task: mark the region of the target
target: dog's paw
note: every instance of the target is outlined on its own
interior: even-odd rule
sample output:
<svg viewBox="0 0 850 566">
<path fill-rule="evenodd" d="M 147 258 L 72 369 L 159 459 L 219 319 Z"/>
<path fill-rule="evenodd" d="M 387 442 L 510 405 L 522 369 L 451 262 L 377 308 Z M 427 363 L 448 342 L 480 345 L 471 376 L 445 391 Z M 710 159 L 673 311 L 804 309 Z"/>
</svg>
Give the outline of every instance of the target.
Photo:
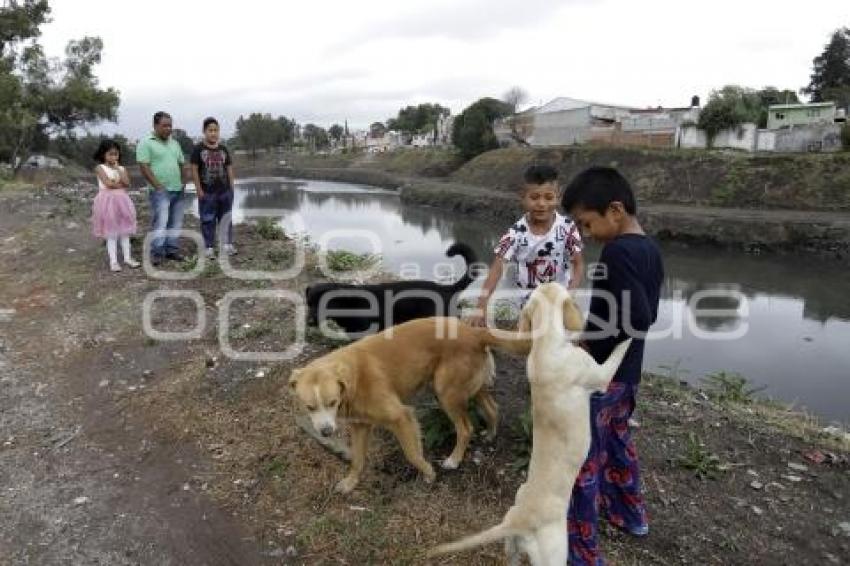
<svg viewBox="0 0 850 566">
<path fill-rule="evenodd" d="M 335 492 L 342 494 L 347 494 L 351 492 L 359 481 L 355 478 L 347 477 L 338 482 L 335 487 Z"/>
<path fill-rule="evenodd" d="M 426 469 L 422 470 L 423 477 L 426 483 L 433 483 L 436 478 L 436 473 L 433 468 L 429 465 Z"/>
<path fill-rule="evenodd" d="M 450 470 L 456 470 L 461 463 L 450 456 L 444 460 L 441 465 L 443 469 Z"/>
</svg>

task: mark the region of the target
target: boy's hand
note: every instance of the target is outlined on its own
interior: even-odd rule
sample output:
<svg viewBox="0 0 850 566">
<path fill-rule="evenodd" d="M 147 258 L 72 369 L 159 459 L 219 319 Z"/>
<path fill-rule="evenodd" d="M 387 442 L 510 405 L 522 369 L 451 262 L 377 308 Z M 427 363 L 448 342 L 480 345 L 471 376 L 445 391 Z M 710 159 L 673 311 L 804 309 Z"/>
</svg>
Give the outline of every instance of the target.
<svg viewBox="0 0 850 566">
<path fill-rule="evenodd" d="M 478 314 L 471 315 L 467 320 L 468 324 L 474 327 L 486 327 L 486 321 L 483 314 Z"/>
</svg>

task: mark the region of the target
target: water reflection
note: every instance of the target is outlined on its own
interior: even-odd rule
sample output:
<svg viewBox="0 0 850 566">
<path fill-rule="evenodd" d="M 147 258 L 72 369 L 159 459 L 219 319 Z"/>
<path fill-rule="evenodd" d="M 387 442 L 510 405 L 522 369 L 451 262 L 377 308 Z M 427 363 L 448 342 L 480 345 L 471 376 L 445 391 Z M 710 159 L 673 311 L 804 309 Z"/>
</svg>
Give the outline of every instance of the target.
<svg viewBox="0 0 850 566">
<path fill-rule="evenodd" d="M 842 269 L 832 264 L 800 256 L 752 256 L 735 252 L 664 244 L 663 249 L 667 274 L 657 328 L 678 328 L 676 335 L 647 344 L 646 369 L 679 364 L 682 378 L 693 380 L 713 371 L 737 371 L 757 384 L 768 384 L 768 394 L 787 401 L 795 401 L 828 418 L 850 423 L 850 413 L 843 400 L 850 398 L 850 383 L 846 368 L 850 367 L 850 302 L 846 298 L 850 289 Z M 478 254 L 480 260 L 489 262 L 498 237 L 505 228 L 432 208 L 403 206 L 395 192 L 349 184 L 275 179 L 245 180 L 237 189 L 234 219 L 243 222 L 242 209 L 280 209 L 283 227 L 293 227 L 292 214 L 300 215 L 313 242 L 329 231 L 342 228 L 370 230 L 381 240 L 382 268 L 411 278 L 453 278 L 437 268 L 446 263 L 445 250 L 454 240 L 469 244 Z M 372 251 L 367 242 L 354 238 L 331 242 L 331 246 L 358 252 Z M 599 247 L 591 244 L 585 250 L 589 263 L 598 257 Z M 740 327 L 748 331 L 738 340 L 721 340 Z M 450 263 L 458 273 L 464 264 L 459 258 Z M 731 290 L 735 292 L 727 296 L 705 292 Z"/>
</svg>

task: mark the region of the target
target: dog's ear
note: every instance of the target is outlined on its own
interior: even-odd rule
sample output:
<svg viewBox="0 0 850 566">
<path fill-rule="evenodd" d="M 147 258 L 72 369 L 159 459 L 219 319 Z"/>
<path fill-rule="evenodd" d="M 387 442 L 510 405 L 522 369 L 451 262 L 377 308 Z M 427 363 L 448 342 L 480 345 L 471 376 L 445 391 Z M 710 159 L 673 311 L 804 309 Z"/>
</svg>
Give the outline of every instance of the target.
<svg viewBox="0 0 850 566">
<path fill-rule="evenodd" d="M 339 384 L 342 396 L 345 392 L 351 390 L 353 386 L 353 373 L 351 367 L 347 364 L 338 361 L 333 368 L 334 374 Z"/>
<path fill-rule="evenodd" d="M 574 332 L 581 332 L 584 327 L 584 323 L 582 315 L 571 295 L 567 296 L 564 301 L 563 306 L 563 315 L 564 325 L 567 330 Z"/>
<path fill-rule="evenodd" d="M 297 385 L 298 379 L 303 370 L 301 369 L 295 369 L 291 372 L 288 383 L 290 390 L 294 390 Z"/>
</svg>

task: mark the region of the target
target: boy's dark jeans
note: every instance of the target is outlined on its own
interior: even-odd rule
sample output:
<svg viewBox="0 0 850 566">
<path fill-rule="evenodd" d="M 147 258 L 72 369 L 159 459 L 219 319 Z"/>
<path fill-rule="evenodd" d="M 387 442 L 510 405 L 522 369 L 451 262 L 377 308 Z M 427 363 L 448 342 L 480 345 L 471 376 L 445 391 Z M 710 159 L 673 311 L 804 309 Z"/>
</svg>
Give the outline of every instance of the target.
<svg viewBox="0 0 850 566">
<path fill-rule="evenodd" d="M 212 192 L 204 192 L 204 196 L 198 198 L 198 207 L 202 233 L 206 248 L 215 248 L 215 241 L 216 231 L 223 218 L 231 212 L 234 194 L 232 190 Z M 222 238 L 224 244 L 232 244 L 232 222 L 228 219 L 227 226 Z"/>
</svg>

